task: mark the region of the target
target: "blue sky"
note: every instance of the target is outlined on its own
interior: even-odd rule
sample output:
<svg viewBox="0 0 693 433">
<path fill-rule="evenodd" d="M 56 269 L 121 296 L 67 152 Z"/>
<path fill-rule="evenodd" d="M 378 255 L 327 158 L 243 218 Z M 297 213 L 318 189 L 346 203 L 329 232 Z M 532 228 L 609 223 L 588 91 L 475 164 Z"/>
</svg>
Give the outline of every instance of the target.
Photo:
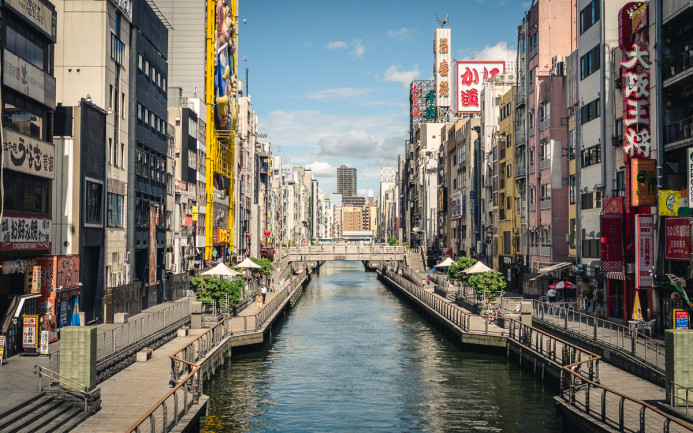
<svg viewBox="0 0 693 433">
<path fill-rule="evenodd" d="M 239 21 L 248 20 L 239 27 L 239 76 L 245 83 L 245 69 L 249 68 L 249 94 L 259 118 L 259 133 L 270 133 L 275 154 L 282 155 L 285 165 L 309 165 L 318 178 L 321 189 L 327 194 L 336 190 L 336 167 L 343 163 L 357 168 L 359 195 L 365 195 L 368 188 L 378 191 L 380 166 L 396 166 L 397 154 L 402 154 L 409 124 L 408 86 L 412 79 L 431 79 L 433 64 L 433 32 L 437 26 L 436 13 L 442 19 L 449 14 L 448 27 L 452 29 L 452 59 L 499 60 L 514 56 L 518 25 L 530 3 L 517 0 L 391 1 L 277 0 L 239 0 Z"/>
</svg>

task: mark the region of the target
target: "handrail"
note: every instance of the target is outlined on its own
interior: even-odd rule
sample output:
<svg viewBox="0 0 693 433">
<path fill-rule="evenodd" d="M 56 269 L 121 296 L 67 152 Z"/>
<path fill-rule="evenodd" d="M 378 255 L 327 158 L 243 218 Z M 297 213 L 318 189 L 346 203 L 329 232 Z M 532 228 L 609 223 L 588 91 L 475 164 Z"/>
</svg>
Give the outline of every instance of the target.
<svg viewBox="0 0 693 433">
<path fill-rule="evenodd" d="M 58 381 L 61 386 L 65 386 L 71 390 L 80 394 L 84 400 L 84 411 L 89 412 L 90 391 L 92 390 L 83 384 L 40 365 L 35 365 L 34 374 L 38 374 L 39 384 L 39 393 L 43 391 L 42 377 L 47 377 L 50 379 Z"/>
<path fill-rule="evenodd" d="M 679 400 L 683 400 L 686 405 L 685 414 L 688 415 L 689 404 L 693 404 L 693 402 L 689 398 L 689 391 L 693 391 L 693 387 L 687 387 L 679 384 L 673 381 L 669 381 L 673 388 L 671 393 L 667 393 L 667 397 L 671 397 L 672 399 Z M 685 397 L 678 397 L 678 390 L 685 390 Z M 673 406 L 677 406 L 672 403 Z"/>
<path fill-rule="evenodd" d="M 577 311 L 572 310 L 550 303 L 537 300 L 533 300 L 533 311 L 535 319 L 556 325 L 560 321 L 564 329 L 580 334 L 599 342 L 604 345 L 630 355 L 643 362 L 659 373 L 664 373 L 665 351 L 665 344 L 660 341 L 633 330 L 626 326 Z"/>
</svg>

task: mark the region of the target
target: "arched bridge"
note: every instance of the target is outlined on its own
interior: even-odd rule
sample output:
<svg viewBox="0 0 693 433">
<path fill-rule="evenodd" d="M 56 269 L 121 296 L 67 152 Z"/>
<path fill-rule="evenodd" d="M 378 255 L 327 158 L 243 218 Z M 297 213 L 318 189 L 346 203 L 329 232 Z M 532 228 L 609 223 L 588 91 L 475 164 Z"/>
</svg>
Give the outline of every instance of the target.
<svg viewBox="0 0 693 433">
<path fill-rule="evenodd" d="M 405 247 L 399 246 L 378 246 L 351 244 L 330 244 L 328 245 L 323 245 L 299 247 L 291 247 L 281 250 L 280 254 L 282 261 L 286 260 L 290 262 L 351 261 L 364 261 L 371 262 L 394 261 L 401 261 L 405 260 Z"/>
</svg>

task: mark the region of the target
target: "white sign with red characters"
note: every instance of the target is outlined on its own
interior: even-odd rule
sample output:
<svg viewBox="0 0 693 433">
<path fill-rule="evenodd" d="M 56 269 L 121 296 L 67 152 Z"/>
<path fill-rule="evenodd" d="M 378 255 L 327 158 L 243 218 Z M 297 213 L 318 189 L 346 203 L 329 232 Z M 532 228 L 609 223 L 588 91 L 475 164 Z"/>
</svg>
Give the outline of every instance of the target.
<svg viewBox="0 0 693 433">
<path fill-rule="evenodd" d="M 654 220 L 653 215 L 648 215 L 638 214 L 636 217 L 636 274 L 636 288 L 653 288 L 653 277 L 651 273 L 654 263 Z"/>
<path fill-rule="evenodd" d="M 450 65 L 452 61 L 451 56 L 451 29 L 435 29 L 434 40 L 434 72 L 436 93 L 436 107 L 450 107 L 450 94 L 451 90 L 450 81 Z"/>
<path fill-rule="evenodd" d="M 456 70 L 457 113 L 480 113 L 480 94 L 483 88 L 484 83 L 492 81 L 496 75 L 505 73 L 505 62 L 499 61 L 458 61 L 456 65 L 457 71 Z"/>
</svg>

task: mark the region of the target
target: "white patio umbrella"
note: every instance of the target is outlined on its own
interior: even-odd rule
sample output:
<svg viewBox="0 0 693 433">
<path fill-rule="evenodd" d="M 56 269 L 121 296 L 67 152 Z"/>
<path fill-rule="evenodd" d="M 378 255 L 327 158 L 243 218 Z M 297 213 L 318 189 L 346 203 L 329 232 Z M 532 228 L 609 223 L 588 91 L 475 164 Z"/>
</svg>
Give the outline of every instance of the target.
<svg viewBox="0 0 693 433">
<path fill-rule="evenodd" d="M 231 269 L 223 263 L 220 263 L 212 268 L 206 271 L 201 273 L 201 275 L 208 276 L 216 276 L 231 277 L 236 276 L 241 274 Z"/>
<path fill-rule="evenodd" d="M 245 258 L 241 263 L 237 265 L 240 268 L 261 269 L 262 267 L 250 260 L 250 258 Z"/>
<path fill-rule="evenodd" d="M 448 267 L 455 262 L 449 257 L 447 257 L 444 261 L 434 266 L 435 268 L 444 267 Z"/>
<path fill-rule="evenodd" d="M 467 269 L 463 271 L 462 272 L 466 274 L 475 274 L 488 272 L 493 270 L 482 263 L 482 262 L 478 261 L 476 264 Z"/>
</svg>

